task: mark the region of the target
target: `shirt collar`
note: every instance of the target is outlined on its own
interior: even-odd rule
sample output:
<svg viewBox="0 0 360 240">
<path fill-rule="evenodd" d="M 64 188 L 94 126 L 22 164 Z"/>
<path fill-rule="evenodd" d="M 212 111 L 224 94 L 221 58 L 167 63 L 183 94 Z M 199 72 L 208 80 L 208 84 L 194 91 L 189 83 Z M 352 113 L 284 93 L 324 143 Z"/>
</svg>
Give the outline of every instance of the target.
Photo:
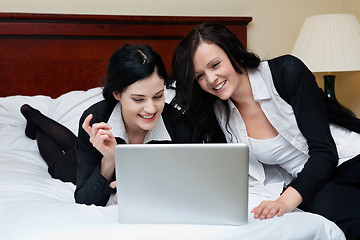
<svg viewBox="0 0 360 240">
<path fill-rule="evenodd" d="M 262 77 L 263 73 L 264 72 L 267 65 L 267 62 L 261 62 L 258 68 L 254 69 L 247 69 L 248 74 L 254 98 L 255 101 L 259 101 L 264 100 L 272 98 L 271 97 L 269 90 L 265 82 Z"/>
<path fill-rule="evenodd" d="M 255 102 L 256 101 L 270 99 L 271 97 L 269 90 L 262 76 L 266 73 L 266 69 L 268 65 L 266 61 L 265 62 L 261 62 L 258 68 L 252 69 L 247 69 L 247 71 L 252 90 Z M 217 113 L 217 117 L 220 122 L 221 123 L 225 123 L 227 114 L 225 113 L 225 109 L 222 104 L 220 99 L 217 99 L 214 106 L 215 112 Z M 235 105 L 230 98 L 229 100 L 228 98 L 227 102 L 230 112 L 230 116 L 233 114 L 237 113 L 238 111 Z"/>
<path fill-rule="evenodd" d="M 218 99 L 215 101 L 214 108 L 215 114 L 220 125 L 224 125 L 225 126 L 227 122 L 227 114 L 225 106 L 223 104 L 222 100 Z M 232 115 L 237 113 L 238 111 L 235 105 L 230 98 L 226 102 L 228 106 L 229 110 L 229 117 L 231 118 Z"/>
<path fill-rule="evenodd" d="M 114 108 L 112 112 L 108 121 L 108 124 L 113 128 L 109 131 L 116 137 L 119 137 L 123 139 L 126 143 L 129 143 L 128 135 L 125 128 L 124 122 L 122 118 L 121 109 L 121 105 L 119 101 Z M 147 143 L 154 140 L 155 141 L 171 141 L 171 138 L 167 130 L 162 117 L 161 114 L 154 128 L 148 131 L 145 137 L 144 142 L 145 143 Z"/>
<path fill-rule="evenodd" d="M 227 101 L 229 109 L 230 109 L 230 115 L 234 110 L 238 110 L 237 109 L 235 105 L 231 99 L 228 99 Z"/>
</svg>

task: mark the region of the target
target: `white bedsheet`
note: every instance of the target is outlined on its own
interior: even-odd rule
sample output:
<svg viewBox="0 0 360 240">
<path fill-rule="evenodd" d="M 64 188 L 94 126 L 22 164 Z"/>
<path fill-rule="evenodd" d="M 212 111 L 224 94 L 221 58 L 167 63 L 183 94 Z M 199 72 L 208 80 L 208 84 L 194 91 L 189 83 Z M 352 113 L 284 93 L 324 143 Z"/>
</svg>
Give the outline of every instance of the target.
<svg viewBox="0 0 360 240">
<path fill-rule="evenodd" d="M 235 239 L 331 239 L 341 240 L 345 238 L 341 230 L 333 223 L 320 216 L 299 211 L 287 214 L 282 217 L 262 221 L 253 219 L 252 214 L 249 213 L 249 224 L 243 226 L 173 225 L 124 225 L 118 223 L 117 206 L 112 204 L 105 207 L 89 206 L 77 204 L 73 200 L 74 185 L 51 178 L 47 171 L 47 167 L 37 149 L 36 142 L 27 138 L 24 134 L 25 120 L 19 111 L 21 105 L 27 103 L 70 128 L 76 134 L 78 126 L 78 120 L 84 109 L 101 99 L 101 89 L 97 88 L 84 92 L 80 91 L 68 93 L 56 99 L 43 96 L 30 97 L 20 96 L 14 96 L 0 99 L 0 240 L 15 240 L 68 239 L 137 239 L 155 240 L 168 239 L 212 239 L 216 240 Z M 250 189 L 249 209 L 265 198 Z"/>
</svg>

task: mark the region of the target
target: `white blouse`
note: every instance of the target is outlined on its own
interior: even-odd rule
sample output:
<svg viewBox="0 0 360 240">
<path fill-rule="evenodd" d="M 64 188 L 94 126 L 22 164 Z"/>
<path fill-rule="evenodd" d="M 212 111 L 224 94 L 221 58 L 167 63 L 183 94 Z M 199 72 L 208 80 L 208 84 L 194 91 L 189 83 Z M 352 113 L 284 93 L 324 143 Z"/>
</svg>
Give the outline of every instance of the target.
<svg viewBox="0 0 360 240">
<path fill-rule="evenodd" d="M 262 163 L 270 165 L 274 165 L 278 164 L 294 177 L 296 177 L 298 172 L 302 170 L 308 158 L 308 156 L 291 145 L 292 144 L 279 134 L 275 138 L 269 139 L 264 139 L 260 140 L 249 137 L 249 142 L 253 153 L 258 161 Z"/>
<path fill-rule="evenodd" d="M 257 69 L 248 69 L 249 78 L 255 102 L 259 103 L 264 113 L 272 125 L 285 140 L 301 153 L 293 153 L 292 157 L 298 154 L 298 157 L 286 164 L 286 171 L 293 174 L 286 177 L 286 174 L 277 174 L 277 178 L 272 178 L 273 181 L 290 183 L 288 177 L 292 178 L 301 170 L 304 163 L 309 158 L 307 141 L 298 128 L 297 123 L 292 107 L 284 100 L 279 96 L 274 85 L 270 69 L 267 61 L 263 61 Z M 230 116 L 227 120 L 227 112 L 220 100 L 217 100 L 214 106 L 215 114 L 228 142 L 237 142 L 249 145 L 249 183 L 250 187 L 267 184 L 269 178 L 268 174 L 273 172 L 266 172 L 265 165 L 257 159 L 250 144 L 245 124 L 239 112 L 230 99 L 227 102 L 230 109 Z M 360 154 L 360 134 L 349 131 L 336 125 L 330 124 L 330 129 L 337 147 L 339 158 L 339 164 L 359 154 Z M 292 165 L 296 169 L 289 169 Z M 278 188 L 278 193 L 283 190 Z"/>
</svg>

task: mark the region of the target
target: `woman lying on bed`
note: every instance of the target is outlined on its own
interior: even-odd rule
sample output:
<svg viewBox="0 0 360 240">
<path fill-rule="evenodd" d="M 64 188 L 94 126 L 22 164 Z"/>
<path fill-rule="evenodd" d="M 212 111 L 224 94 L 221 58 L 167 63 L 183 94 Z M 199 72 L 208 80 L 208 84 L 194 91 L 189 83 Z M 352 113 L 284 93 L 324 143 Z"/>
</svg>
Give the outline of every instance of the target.
<svg viewBox="0 0 360 240">
<path fill-rule="evenodd" d="M 134 46 L 127 44 L 112 55 L 109 62 L 106 83 L 103 90 L 104 100 L 95 104 L 85 111 L 81 117 L 78 138 L 68 129 L 43 115 L 37 110 L 32 108 L 28 105 L 23 105 L 21 111 L 27 120 L 25 133 L 29 138 L 37 140 L 39 151 L 48 165 L 51 176 L 58 179 L 76 184 L 75 199 L 77 203 L 93 204 L 102 206 L 106 205 L 113 190 L 116 186 L 114 175 L 115 164 L 114 155 L 114 148 L 116 144 L 169 143 L 173 142 L 182 143 L 190 141 L 190 132 L 180 117 L 176 109 L 165 103 L 164 87 L 168 82 L 168 77 L 160 56 L 148 46 Z"/>
<path fill-rule="evenodd" d="M 314 76 L 299 59 L 289 55 L 263 62 L 255 55 L 246 51 L 238 39 L 224 26 L 219 24 L 205 23 L 192 30 L 178 45 L 173 58 L 174 79 L 176 79 L 176 91 L 175 102 L 192 116 L 192 126 L 199 129 L 198 134 L 213 130 L 214 126 L 205 120 L 212 115 L 216 116 L 229 142 L 242 142 L 250 145 L 249 182 L 254 188 L 264 184 L 265 174 L 262 163 L 269 165 L 279 165 L 292 175 L 293 180 L 284 191 L 281 186 L 275 193 L 281 196 L 274 201 L 264 201 L 253 210 L 254 218 L 267 219 L 292 211 L 298 206 L 304 210 L 320 214 L 335 222 L 345 233 L 348 239 L 360 239 L 360 133 L 360 120 L 348 116 L 326 99 L 316 84 Z M 329 128 L 329 121 L 338 125 L 331 125 L 331 132 Z"/>
</svg>

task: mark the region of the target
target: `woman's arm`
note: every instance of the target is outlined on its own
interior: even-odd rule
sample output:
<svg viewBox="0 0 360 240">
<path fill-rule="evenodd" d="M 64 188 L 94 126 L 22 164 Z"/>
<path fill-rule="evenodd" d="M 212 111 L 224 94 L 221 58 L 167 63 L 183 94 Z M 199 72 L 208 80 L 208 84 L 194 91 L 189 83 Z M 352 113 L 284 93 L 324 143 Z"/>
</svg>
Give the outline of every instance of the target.
<svg viewBox="0 0 360 240">
<path fill-rule="evenodd" d="M 289 55 L 287 55 L 268 62 L 272 73 L 275 86 L 281 97 L 287 101 L 293 109 L 299 130 L 303 134 L 307 141 L 309 158 L 302 171 L 298 174 L 297 178 L 292 181 L 290 185 L 297 190 L 305 201 L 316 193 L 326 182 L 333 173 L 338 163 L 338 156 L 336 146 L 330 131 L 327 113 L 322 94 L 317 84 L 314 76 L 308 68 L 298 59 Z"/>
<path fill-rule="evenodd" d="M 292 106 L 299 129 L 307 141 L 309 152 L 309 158 L 302 171 L 298 173 L 297 178 L 292 181 L 289 186 L 276 201 L 264 201 L 257 207 L 253 209 L 254 217 L 262 219 L 269 218 L 277 215 L 279 216 L 291 211 L 299 205 L 302 201 L 306 201 L 318 191 L 326 182 L 333 173 L 338 163 L 338 157 L 335 144 L 330 132 L 327 114 L 322 94 L 316 83 L 315 78 L 308 68 L 298 59 L 292 56 L 288 55 L 269 61 L 269 65 L 271 70 L 275 86 L 280 96 Z"/>
<path fill-rule="evenodd" d="M 76 152 L 78 161 L 76 189 L 75 194 L 75 199 L 77 203 L 87 204 L 89 205 L 93 204 L 101 206 L 105 206 L 113 190 L 109 185 L 112 180 L 114 180 L 111 172 L 106 178 L 100 171 L 102 164 L 103 155 L 93 145 L 90 141 L 90 138 L 88 134 L 82 127 L 86 117 L 92 112 L 94 113 L 92 121 L 95 122 L 100 121 L 104 121 L 103 113 L 97 113 L 96 108 L 84 112 L 84 113 L 79 122 L 79 132 L 76 144 Z M 104 107 L 101 104 L 100 109 Z M 103 116 L 101 118 L 97 115 Z M 108 176 L 111 179 L 107 179 Z"/>
<path fill-rule="evenodd" d="M 103 156 L 101 160 L 100 170 L 100 174 L 104 176 L 108 181 L 110 181 L 114 173 L 115 168 L 115 164 L 114 149 L 117 143 L 113 135 L 110 131 L 111 127 L 106 123 L 102 122 L 98 123 L 94 123 L 91 127 L 90 122 L 94 115 L 90 114 L 85 118 L 82 127 L 89 136 L 89 140 L 93 147 L 97 149 Z"/>
</svg>

